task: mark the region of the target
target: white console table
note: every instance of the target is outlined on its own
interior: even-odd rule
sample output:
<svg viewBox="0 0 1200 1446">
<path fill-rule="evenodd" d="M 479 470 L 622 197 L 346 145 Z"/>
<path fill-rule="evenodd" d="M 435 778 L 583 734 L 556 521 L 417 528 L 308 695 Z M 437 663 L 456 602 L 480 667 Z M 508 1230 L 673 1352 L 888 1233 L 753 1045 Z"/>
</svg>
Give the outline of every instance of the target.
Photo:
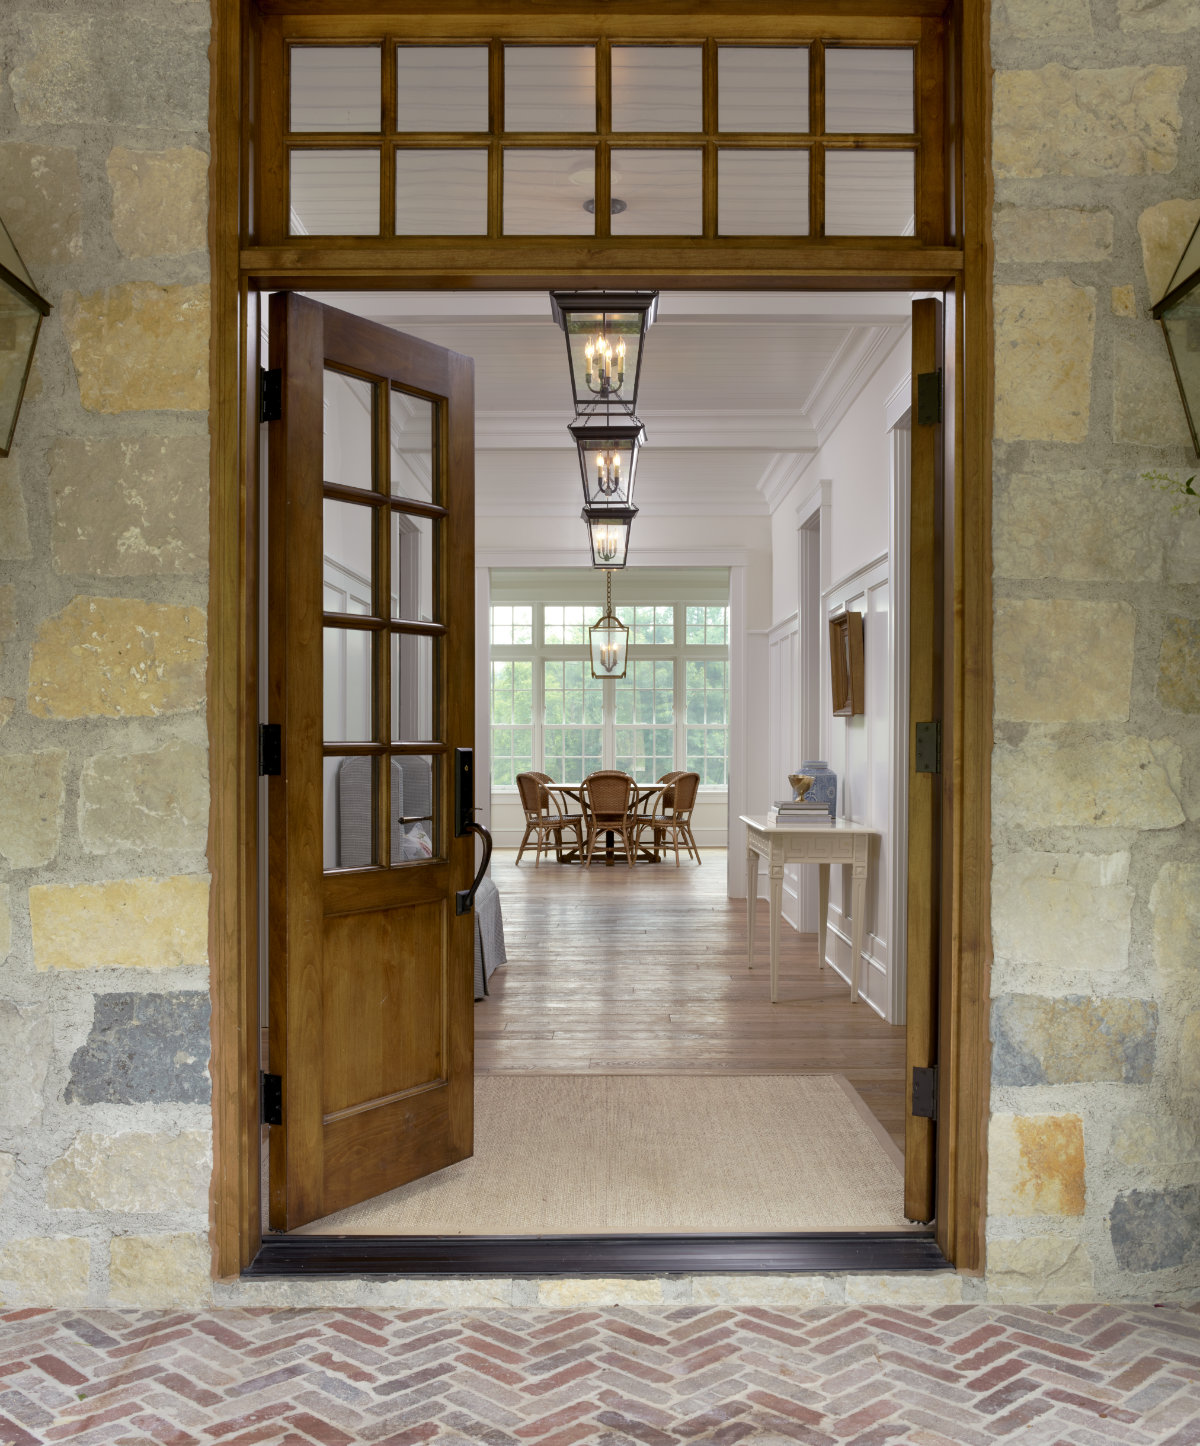
<svg viewBox="0 0 1200 1446">
<path fill-rule="evenodd" d="M 831 825 L 771 826 L 764 817 L 741 816 L 741 822 L 747 827 L 747 924 L 749 968 L 753 968 L 759 859 L 766 860 L 769 872 L 770 927 L 770 1002 L 778 1002 L 778 958 L 784 867 L 790 863 L 816 863 L 819 867 L 818 957 L 821 968 L 825 963 L 830 864 L 840 864 L 852 867 L 850 995 L 852 1002 L 858 1000 L 866 890 L 870 859 L 871 840 L 880 837 L 877 831 L 839 819 Z"/>
</svg>

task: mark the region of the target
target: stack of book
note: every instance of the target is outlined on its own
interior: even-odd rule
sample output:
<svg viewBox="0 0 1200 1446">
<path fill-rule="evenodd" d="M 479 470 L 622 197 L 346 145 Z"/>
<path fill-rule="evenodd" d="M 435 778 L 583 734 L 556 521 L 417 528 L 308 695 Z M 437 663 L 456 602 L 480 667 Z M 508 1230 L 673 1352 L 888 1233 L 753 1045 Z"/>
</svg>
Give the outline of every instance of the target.
<svg viewBox="0 0 1200 1446">
<path fill-rule="evenodd" d="M 829 809 L 828 803 L 803 800 L 783 800 L 775 803 L 769 812 L 767 821 L 769 825 L 788 826 L 830 826 L 833 822 Z"/>
</svg>

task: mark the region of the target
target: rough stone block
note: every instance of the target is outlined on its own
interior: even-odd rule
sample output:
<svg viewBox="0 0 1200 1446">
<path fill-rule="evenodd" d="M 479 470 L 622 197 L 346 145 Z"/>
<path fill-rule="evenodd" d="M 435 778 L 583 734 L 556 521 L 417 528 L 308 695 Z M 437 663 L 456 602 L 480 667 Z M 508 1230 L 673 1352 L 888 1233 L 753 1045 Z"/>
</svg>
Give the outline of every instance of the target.
<svg viewBox="0 0 1200 1446">
<path fill-rule="evenodd" d="M 60 844 L 65 793 L 64 773 L 67 756 L 65 750 L 44 750 L 36 753 L 0 755 L 0 853 L 12 868 L 40 867 L 56 857 Z"/>
<path fill-rule="evenodd" d="M 1200 620 L 1186 617 L 1172 616 L 1167 618 L 1159 658 L 1158 697 L 1163 706 L 1174 711 L 1189 714 L 1200 713 Z"/>
<path fill-rule="evenodd" d="M 1156 1271 L 1200 1260 L 1200 1184 L 1180 1188 L 1160 1190 L 1135 1190 L 1117 1195 L 1109 1216 L 1110 1236 L 1119 1267 L 1123 1270 L 1143 1272 Z"/>
<path fill-rule="evenodd" d="M 1181 34 L 1200 27 L 1200 10 L 1193 0 L 1117 0 L 1121 28 L 1128 31 L 1157 31 L 1172 34 Z"/>
<path fill-rule="evenodd" d="M 0 999 L 0 1124 L 5 1132 L 15 1132 L 40 1118 L 44 1102 L 44 1085 L 53 1050 L 53 1031 L 49 1013 L 42 1004 L 19 1005 L 9 1000 Z"/>
<path fill-rule="evenodd" d="M 792 1308 L 813 1308 L 840 1302 L 841 1294 L 836 1282 L 829 1277 L 817 1275 L 697 1275 L 692 1282 L 691 1301 L 695 1304 L 714 1304 L 740 1306 L 751 1305 Z"/>
<path fill-rule="evenodd" d="M 112 1135 L 86 1132 L 77 1135 L 64 1155 L 50 1164 L 46 1178 L 46 1203 L 50 1209 L 105 1210 L 127 1213 L 197 1211 L 206 1209 L 211 1168 L 211 1137 L 208 1131 L 186 1131 L 175 1135 L 130 1132 Z"/>
<path fill-rule="evenodd" d="M 156 993 L 126 992 L 97 995 L 89 1038 L 73 1055 L 64 1099 L 69 1103 L 89 1105 L 100 1103 L 124 1104 L 178 1102 L 205 1104 L 211 1100 L 211 1081 L 207 1067 L 210 1051 L 210 1002 L 206 991 L 191 990 Z"/>
<path fill-rule="evenodd" d="M 59 1236 L 35 1236 L 8 1240 L 0 1249 L 0 1301 L 7 1305 L 31 1305 L 44 1306 L 77 1305 L 86 1302 L 89 1290 L 90 1244 L 86 1238 Z"/>
<path fill-rule="evenodd" d="M 205 284 L 162 287 L 148 282 L 132 282 L 87 295 L 65 292 L 62 301 L 62 318 L 78 380 L 82 404 L 88 410 L 101 413 L 153 410 L 205 411 L 208 406 L 209 287 Z"/>
<path fill-rule="evenodd" d="M 200 1233 L 168 1234 L 116 1236 L 110 1242 L 109 1297 L 114 1304 L 129 1305 L 148 1309 L 202 1307 L 212 1302 L 211 1251 L 206 1237 Z"/>
<path fill-rule="evenodd" d="M 1190 434 L 1166 347 L 1160 336 L 1152 334 L 1147 338 L 1117 337 L 1113 347 L 1113 437 L 1118 442 L 1164 447 L 1190 447 Z"/>
<path fill-rule="evenodd" d="M 922 1272 L 909 1275 L 879 1275 L 857 1274 L 847 1276 L 845 1284 L 845 1298 L 847 1303 L 932 1306 L 959 1303 L 962 1298 L 962 1277 L 952 1272 Z"/>
<path fill-rule="evenodd" d="M 0 884 L 0 963 L 3 963 L 11 951 L 12 943 L 12 929 L 10 891 L 8 884 Z"/>
<path fill-rule="evenodd" d="M 13 637 L 15 630 L 15 617 L 16 589 L 15 584 L 0 585 L 0 640 L 7 640 Z"/>
<path fill-rule="evenodd" d="M 1067 469 L 1016 473 L 998 480 L 994 511 L 994 559 L 996 576 L 1020 580 L 1117 581 L 1155 581 L 1163 574 L 1166 519 L 1160 498 L 1144 487 L 1135 487 L 1130 476 Z M 1111 518 L 1121 516 L 1121 526 L 1114 529 Z"/>
<path fill-rule="evenodd" d="M 1026 964 L 1060 970 L 1075 960 L 1090 972 L 1114 972 L 1128 965 L 1134 891 L 1128 884 L 1130 856 L 1126 851 L 1110 855 L 1044 853 L 1029 851 L 998 859 L 993 868 L 992 923 L 996 956 L 1009 964 Z"/>
<path fill-rule="evenodd" d="M 1093 33 L 1089 0 L 995 0 L 992 13 L 993 39 L 1039 39 L 1088 37 Z"/>
<path fill-rule="evenodd" d="M 110 152 L 106 167 L 113 194 L 113 237 L 126 257 L 177 256 L 204 249 L 207 244 L 207 194 L 208 156 L 191 146 L 160 151 L 134 150 L 119 145 Z"/>
<path fill-rule="evenodd" d="M 0 560 L 25 560 L 32 556 L 25 503 L 20 478 L 19 459 L 16 455 L 0 459 Z"/>
<path fill-rule="evenodd" d="M 200 608 L 162 605 L 130 598 L 74 597 L 60 613 L 45 620 L 39 628 L 32 653 L 28 694 L 28 710 L 37 717 L 56 718 L 155 716 L 200 708 L 205 698 L 206 616 Z"/>
<path fill-rule="evenodd" d="M 1081 262 L 1103 260 L 1111 256 L 1113 244 L 1113 216 L 1108 210 L 1077 208 L 1026 207 L 1002 203 L 995 208 L 993 216 L 993 234 L 997 262 L 1024 264 L 1052 262 Z"/>
<path fill-rule="evenodd" d="M 1003 598 L 996 599 L 994 614 L 995 715 L 998 719 L 1041 722 L 1125 719 L 1129 716 L 1137 613 L 1126 603 Z"/>
<path fill-rule="evenodd" d="M 163 879 L 142 878 L 81 885 L 36 885 L 29 890 L 34 957 L 37 969 L 143 968 L 158 969 L 207 964 L 208 879 L 204 876 L 179 876 Z"/>
<path fill-rule="evenodd" d="M 1151 300 L 1155 303 L 1165 294 L 1186 246 L 1200 218 L 1200 199 L 1169 199 L 1143 210 L 1136 224 L 1141 242 L 1144 269 Z"/>
<path fill-rule="evenodd" d="M 1065 278 L 1052 278 L 1039 285 L 1004 285 L 995 287 L 995 434 L 998 439 L 1078 442 L 1086 439 L 1090 420 L 1091 378 L 1095 323 L 1095 294 L 1092 288 L 1078 287 Z"/>
<path fill-rule="evenodd" d="M 552 1279 L 538 1281 L 538 1305 L 560 1309 L 586 1305 L 612 1307 L 641 1304 L 657 1304 L 662 1302 L 662 1281 L 655 1279 L 596 1278 L 592 1279 Z"/>
<path fill-rule="evenodd" d="M 1024 1304 L 1080 1303 L 1094 1298 L 1093 1267 L 1085 1247 L 1080 1241 L 1061 1236 L 1035 1235 L 1018 1239 L 1000 1238 L 989 1240 L 987 1247 L 986 1281 L 988 1302 Z"/>
<path fill-rule="evenodd" d="M 1001 71 L 995 76 L 993 120 L 994 165 L 997 176 L 1005 178 L 1130 176 L 1164 173 L 1176 168 L 1182 123 L 1179 98 L 1188 74 L 1184 66 L 1131 66 L 1108 69 L 1074 69 L 1052 63 L 1038 70 Z"/>
<path fill-rule="evenodd" d="M 82 197 L 77 152 L 72 148 L 10 143 L 0 144 L 0 194 L 5 198 L 4 223 L 26 265 L 66 265 L 82 255 L 81 211 Z"/>
<path fill-rule="evenodd" d="M 1020 1086 L 1074 1083 L 1109 1080 L 1132 1084 L 1148 1084 L 1153 1077 L 1158 1011 L 1154 1001 L 1128 998 L 1093 999 L 1087 996 L 1071 995 L 1055 998 L 1024 994 L 1011 994 L 998 997 L 992 1005 L 991 1036 L 993 1042 L 992 1075 L 994 1084 Z"/>
<path fill-rule="evenodd" d="M 79 805 L 79 830 L 84 847 L 94 853 L 108 853 L 125 849 L 160 850 L 204 850 L 207 837 L 209 796 L 206 749 L 195 744 L 174 740 L 155 750 L 130 754 L 104 754 L 89 759 L 82 770 Z"/>
<path fill-rule="evenodd" d="M 74 8 L 64 12 L 38 13 L 30 7 L 19 17 L 9 80 L 18 117 L 27 125 L 84 125 L 95 123 L 147 130 L 151 135 L 170 129 L 193 131 L 206 115 L 209 77 L 205 45 L 208 25 L 181 13 L 168 19 L 143 8 L 120 6 L 92 15 Z"/>
<path fill-rule="evenodd" d="M 457 1309 L 473 1309 L 512 1305 L 512 1280 L 466 1279 L 415 1279 L 409 1282 L 408 1301 L 412 1306 Z"/>
<path fill-rule="evenodd" d="M 1049 1215 L 1078 1216 L 1084 1214 L 1086 1201 L 1083 1119 L 1075 1114 L 1034 1116 L 998 1114 L 991 1117 L 988 1145 L 988 1210 L 990 1215 L 1025 1216 Z"/>
<path fill-rule="evenodd" d="M 997 823 L 1025 828 L 1078 827 L 1173 828 L 1184 822 L 1184 812 L 1163 767 L 1145 738 L 1129 737 L 1085 743 L 1070 743 L 1051 738 L 1031 736 L 1018 745 L 999 744 L 993 757 L 993 806 Z"/>
<path fill-rule="evenodd" d="M 16 700 L 12 698 L 0 697 L 0 727 L 3 727 L 12 717 L 15 707 Z"/>
<path fill-rule="evenodd" d="M 5 1152 L 0 1152 L 0 1203 L 2 1203 L 14 1176 L 17 1162 L 16 1156 Z"/>
<path fill-rule="evenodd" d="M 1159 1177 L 1185 1164 L 1193 1164 L 1200 1159 L 1200 1123 L 1191 1104 L 1179 1105 L 1169 1099 L 1165 1106 L 1153 1111 L 1137 1110 L 1124 1114 L 1114 1124 L 1110 1153 L 1123 1165 L 1152 1172 Z"/>
<path fill-rule="evenodd" d="M 58 441 L 49 451 L 53 557 L 57 572 L 117 577 L 168 574 L 190 574 L 204 571 L 207 560 L 208 504 L 208 438 L 165 438 L 108 440 L 75 438 Z"/>
<path fill-rule="evenodd" d="M 1180 1027 L 1179 1058 L 1179 1083 L 1182 1090 L 1188 1093 L 1200 1093 L 1200 1012 L 1192 1012 L 1185 1016 Z"/>
<path fill-rule="evenodd" d="M 1111 308 L 1114 315 L 1127 318 L 1136 318 L 1138 314 L 1137 301 L 1134 287 L 1130 285 L 1113 286 L 1111 293 Z"/>
<path fill-rule="evenodd" d="M 1200 865 L 1181 862 L 1168 862 L 1161 867 L 1151 892 L 1150 905 L 1153 918 L 1153 949 L 1156 968 L 1166 981 L 1200 980 Z"/>
</svg>

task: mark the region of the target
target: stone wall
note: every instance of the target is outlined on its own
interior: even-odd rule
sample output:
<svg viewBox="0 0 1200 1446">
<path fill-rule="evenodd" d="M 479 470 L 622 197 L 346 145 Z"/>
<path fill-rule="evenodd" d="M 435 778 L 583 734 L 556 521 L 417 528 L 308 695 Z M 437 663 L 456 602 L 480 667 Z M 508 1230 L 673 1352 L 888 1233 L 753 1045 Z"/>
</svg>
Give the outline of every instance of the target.
<svg viewBox="0 0 1200 1446">
<path fill-rule="evenodd" d="M 989 1298 L 998 1299 L 1168 1298 L 1194 1292 L 1200 1277 L 1200 758 L 1200 517 L 1138 478 L 1147 469 L 1187 477 L 1197 470 L 1164 343 L 1148 309 L 1160 296 L 1200 211 L 1200 9 L 1193 0 L 996 0 L 993 9 L 996 282 L 994 911 L 993 1098 L 989 1158 Z"/>
<path fill-rule="evenodd" d="M 0 215 L 53 311 L 44 325 L 11 457 L 0 461 L 0 1134 L 0 1299 L 180 1302 L 208 1294 L 207 1214 L 211 1151 L 207 970 L 205 627 L 208 519 L 207 5 L 189 0 L 12 0 L 0 8 Z"/>
</svg>

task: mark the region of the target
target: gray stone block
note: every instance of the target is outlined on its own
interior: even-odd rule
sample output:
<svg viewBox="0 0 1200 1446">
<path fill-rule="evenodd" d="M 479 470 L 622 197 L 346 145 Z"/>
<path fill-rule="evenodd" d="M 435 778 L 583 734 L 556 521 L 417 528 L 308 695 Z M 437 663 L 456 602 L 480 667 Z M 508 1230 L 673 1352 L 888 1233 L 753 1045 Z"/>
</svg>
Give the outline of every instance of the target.
<svg viewBox="0 0 1200 1446">
<path fill-rule="evenodd" d="M 1135 1190 L 1118 1195 L 1110 1213 L 1109 1222 L 1112 1244 L 1120 1268 L 1129 1271 L 1157 1271 L 1200 1259 L 1200 1186 L 1194 1185 L 1181 1188 L 1161 1190 Z"/>
<path fill-rule="evenodd" d="M 993 1083 L 1020 1086 L 1106 1081 L 1140 1084 L 1149 1082 L 1153 1076 L 1158 1010 L 1154 1001 L 1125 998 L 1096 999 L 1079 994 L 1056 998 L 1025 994 L 1009 994 L 995 1000 L 992 1007 Z"/>
<path fill-rule="evenodd" d="M 73 1056 L 65 1097 L 68 1104 L 165 1102 L 206 1103 L 211 1099 L 211 1081 L 208 1073 L 210 1001 L 206 993 L 194 990 L 153 993 L 120 992 L 96 996 L 93 1027 L 85 1044 Z"/>
</svg>

